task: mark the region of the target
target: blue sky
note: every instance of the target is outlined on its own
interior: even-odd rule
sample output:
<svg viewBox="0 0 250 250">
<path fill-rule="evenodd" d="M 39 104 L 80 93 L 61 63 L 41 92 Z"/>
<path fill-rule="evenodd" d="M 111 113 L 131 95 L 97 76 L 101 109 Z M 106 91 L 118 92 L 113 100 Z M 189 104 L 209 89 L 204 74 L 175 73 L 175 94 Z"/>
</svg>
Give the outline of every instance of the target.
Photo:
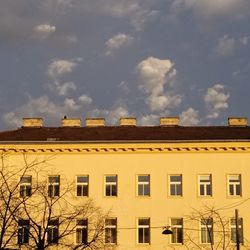
<svg viewBox="0 0 250 250">
<path fill-rule="evenodd" d="M 250 81 L 250 0 L 244 0 L 39 0 L 0 0 L 0 105 L 1 111 L 0 130 L 21 127 L 22 117 L 43 117 L 47 126 L 59 126 L 61 118 L 65 115 L 84 120 L 88 117 L 104 117 L 108 125 L 118 124 L 120 117 L 137 117 L 139 125 L 159 125 L 159 117 L 170 116 L 180 116 L 182 125 L 225 125 L 229 116 L 243 116 L 250 117 L 249 103 Z"/>
</svg>

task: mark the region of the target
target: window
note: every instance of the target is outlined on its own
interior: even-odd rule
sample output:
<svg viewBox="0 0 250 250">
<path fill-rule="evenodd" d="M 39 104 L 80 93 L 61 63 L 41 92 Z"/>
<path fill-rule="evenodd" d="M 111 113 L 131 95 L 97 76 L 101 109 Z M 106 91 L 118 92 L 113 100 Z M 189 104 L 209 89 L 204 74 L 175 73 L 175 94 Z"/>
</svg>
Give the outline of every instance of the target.
<svg viewBox="0 0 250 250">
<path fill-rule="evenodd" d="M 183 242 L 183 219 L 181 218 L 171 218 L 171 229 L 173 233 L 172 235 L 171 233 L 171 243 L 178 243 L 182 244 Z"/>
<path fill-rule="evenodd" d="M 138 192 L 138 196 L 150 196 L 150 175 L 138 175 L 137 178 L 138 189 L 137 192 Z"/>
<path fill-rule="evenodd" d="M 200 175 L 199 178 L 199 195 L 202 196 L 212 196 L 212 176 L 210 175 Z"/>
<path fill-rule="evenodd" d="M 228 178 L 228 192 L 230 196 L 240 196 L 241 194 L 241 176 L 239 175 L 229 175 Z"/>
<path fill-rule="evenodd" d="M 117 175 L 108 175 L 106 176 L 105 177 L 105 196 L 117 196 Z"/>
<path fill-rule="evenodd" d="M 170 195 L 173 196 L 182 196 L 182 175 L 170 175 L 169 177 L 170 191 Z"/>
<path fill-rule="evenodd" d="M 117 242 L 117 219 L 115 218 L 107 218 L 109 219 L 105 219 L 105 243 L 108 244 L 116 244 Z"/>
<path fill-rule="evenodd" d="M 230 221 L 230 225 L 231 237 L 231 241 L 234 243 L 236 243 L 236 222 L 235 218 L 231 218 Z M 242 245 L 243 243 L 243 220 L 242 218 L 238 218 L 238 225 L 239 241 Z"/>
<path fill-rule="evenodd" d="M 138 243 L 143 244 L 150 244 L 150 219 L 148 218 L 139 218 L 138 221 Z"/>
<path fill-rule="evenodd" d="M 88 240 L 88 223 L 87 219 L 80 219 L 82 220 L 77 220 L 76 231 L 76 243 L 79 244 L 87 244 Z"/>
<path fill-rule="evenodd" d="M 213 244 L 213 219 L 211 218 L 207 218 L 209 219 L 201 219 L 201 243 Z"/>
<path fill-rule="evenodd" d="M 32 184 L 32 176 L 22 176 L 20 179 L 20 197 L 24 197 L 31 196 Z"/>
<path fill-rule="evenodd" d="M 82 176 L 77 176 L 77 196 L 88 196 L 88 189 L 89 177 L 86 175 Z"/>
<path fill-rule="evenodd" d="M 20 245 L 24 244 L 28 244 L 29 242 L 29 231 L 30 225 L 29 220 L 24 220 L 22 219 L 18 221 L 18 244 Z"/>
<path fill-rule="evenodd" d="M 48 179 L 49 183 L 48 184 L 48 196 L 50 197 L 54 197 L 59 196 L 60 184 L 60 176 L 49 176 Z"/>
<path fill-rule="evenodd" d="M 47 238 L 47 242 L 50 244 L 56 244 L 58 243 L 59 231 L 59 220 L 57 219 L 51 219 L 48 223 Z"/>
</svg>

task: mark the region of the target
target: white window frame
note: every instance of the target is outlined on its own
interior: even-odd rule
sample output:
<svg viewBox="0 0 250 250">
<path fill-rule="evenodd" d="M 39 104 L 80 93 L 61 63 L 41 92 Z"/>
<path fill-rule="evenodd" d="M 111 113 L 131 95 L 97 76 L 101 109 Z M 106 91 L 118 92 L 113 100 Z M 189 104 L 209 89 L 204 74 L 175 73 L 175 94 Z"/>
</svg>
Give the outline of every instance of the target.
<svg viewBox="0 0 250 250">
<path fill-rule="evenodd" d="M 183 244 L 183 218 L 170 218 L 170 225 L 171 231 L 174 233 L 172 234 L 171 235 L 171 244 Z M 180 240 L 179 241 L 179 236 L 182 239 Z M 181 222 L 182 223 L 177 223 L 177 222 Z"/>
<path fill-rule="evenodd" d="M 88 197 L 89 195 L 89 176 L 87 175 L 79 175 L 77 176 L 76 177 L 76 196 L 80 197 L 84 196 Z M 79 179 L 82 178 L 82 180 Z M 81 192 L 78 192 L 79 191 Z"/>
<path fill-rule="evenodd" d="M 56 219 L 52 219 L 48 222 L 48 226 L 47 239 L 48 244 L 52 245 L 54 244 L 58 244 L 59 236 L 59 220 L 58 218 Z M 52 241 L 50 243 L 49 240 L 49 234 L 52 234 L 52 238 L 51 236 Z M 53 234 L 57 234 L 57 238 L 55 235 Z"/>
<path fill-rule="evenodd" d="M 212 175 L 210 174 L 203 174 L 198 176 L 198 184 L 199 196 L 204 197 L 206 196 L 211 197 L 212 195 Z M 203 189 L 203 193 L 204 192 L 202 195 L 201 189 Z M 210 190 L 210 194 L 209 192 Z"/>
<path fill-rule="evenodd" d="M 48 196 L 51 197 L 51 198 L 60 196 L 60 175 L 51 175 L 49 176 L 48 177 Z M 50 181 L 50 178 L 58 178 L 58 181 Z M 50 189 L 51 187 L 51 191 L 50 193 Z"/>
<path fill-rule="evenodd" d="M 111 244 L 116 245 L 117 243 L 117 218 L 106 218 L 105 221 L 105 244 Z"/>
<path fill-rule="evenodd" d="M 150 218 L 137 218 L 137 243 L 140 244 L 145 244 L 149 245 L 151 241 L 150 223 Z M 140 233 L 142 230 L 142 241 L 140 238 Z M 147 221 L 148 222 L 147 224 L 143 223 L 139 223 L 143 221 Z M 148 238 L 147 236 L 148 234 Z"/>
<path fill-rule="evenodd" d="M 183 175 L 181 174 L 173 174 L 169 175 L 169 196 L 173 196 L 182 197 L 183 195 Z M 180 177 L 180 180 L 176 181 L 177 180 L 171 180 L 171 177 Z M 180 187 L 180 192 L 178 195 L 178 190 Z M 174 192 L 172 192 L 172 187 L 174 188 Z"/>
<path fill-rule="evenodd" d="M 76 223 L 76 243 L 77 245 L 86 244 L 88 240 L 88 220 L 86 219 L 78 219 Z M 84 241 L 84 239 L 83 235 L 86 234 L 86 241 Z"/>
<path fill-rule="evenodd" d="M 141 175 L 137 175 L 137 196 L 150 196 L 150 175 L 148 174 L 139 174 Z M 145 180 L 140 180 L 140 177 L 146 177 L 149 179 Z"/>
<path fill-rule="evenodd" d="M 18 245 L 24 245 L 29 243 L 29 235 L 30 225 L 30 221 L 25 219 L 20 219 L 18 222 Z"/>
<path fill-rule="evenodd" d="M 32 192 L 32 176 L 30 175 L 26 175 L 28 176 L 22 176 L 21 175 L 19 184 L 20 192 L 20 197 L 27 197 L 31 196 Z M 27 181 L 25 181 L 25 179 L 30 179 Z"/>
<path fill-rule="evenodd" d="M 228 195 L 234 197 L 232 196 L 237 197 L 238 197 L 242 195 L 242 190 L 241 175 L 239 174 L 231 174 L 227 176 L 228 191 Z"/>
<path fill-rule="evenodd" d="M 200 221 L 200 243 L 203 244 L 213 244 L 214 237 L 213 226 L 213 218 L 202 218 Z M 211 238 L 209 234 L 213 234 L 211 236 Z"/>
<path fill-rule="evenodd" d="M 235 244 L 236 242 L 236 222 L 235 218 L 230 218 L 230 237 L 231 243 Z M 244 245 L 244 240 L 243 223 L 243 218 L 238 218 L 238 224 L 239 234 L 239 238 L 240 244 Z"/>
<path fill-rule="evenodd" d="M 104 195 L 107 197 L 117 197 L 118 195 L 118 176 L 113 174 L 109 174 L 111 175 L 105 175 L 104 178 L 105 183 L 104 188 Z M 110 177 L 116 178 L 114 179 L 116 180 L 109 181 L 111 180 L 106 180 Z"/>
</svg>

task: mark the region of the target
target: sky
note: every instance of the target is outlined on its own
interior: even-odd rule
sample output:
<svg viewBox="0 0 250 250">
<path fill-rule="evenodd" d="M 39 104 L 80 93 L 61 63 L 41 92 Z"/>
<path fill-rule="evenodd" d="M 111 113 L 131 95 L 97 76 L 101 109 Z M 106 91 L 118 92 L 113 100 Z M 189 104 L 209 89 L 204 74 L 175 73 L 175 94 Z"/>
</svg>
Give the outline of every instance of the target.
<svg viewBox="0 0 250 250">
<path fill-rule="evenodd" d="M 159 117 L 180 117 L 181 125 L 227 125 L 227 118 L 233 116 L 250 118 L 249 99 L 250 83 L 250 0 L 0 0 L 0 130 L 10 130 L 21 126 L 23 117 L 43 117 L 45 126 L 60 126 L 61 120 L 65 115 L 69 118 L 81 118 L 83 126 L 86 118 L 106 118 L 106 125 L 118 125 L 121 117 L 137 117 L 137 125 L 159 125 Z"/>
</svg>

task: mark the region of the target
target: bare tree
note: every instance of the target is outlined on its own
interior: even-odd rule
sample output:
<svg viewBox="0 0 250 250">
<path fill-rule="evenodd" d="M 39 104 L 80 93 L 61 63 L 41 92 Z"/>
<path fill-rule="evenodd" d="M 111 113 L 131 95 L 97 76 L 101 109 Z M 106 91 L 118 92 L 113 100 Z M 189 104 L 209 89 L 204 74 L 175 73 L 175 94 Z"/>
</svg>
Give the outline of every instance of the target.
<svg viewBox="0 0 250 250">
<path fill-rule="evenodd" d="M 13 164 L 12 157 L 13 159 L 13 155 L 6 153 L 1 153 L 0 174 L 0 249 L 6 249 L 11 246 L 17 244 L 13 240 L 14 236 L 17 236 L 17 229 L 16 224 L 17 218 L 21 213 L 23 203 L 31 197 L 27 195 L 24 197 L 22 192 L 20 192 L 20 186 L 25 176 L 30 175 L 33 170 L 45 162 L 44 158 L 39 160 L 35 159 L 28 160 L 26 155 L 20 155 L 17 160 L 18 164 Z"/>
<path fill-rule="evenodd" d="M 108 218 L 109 212 L 105 213 L 88 197 L 76 197 L 75 192 L 75 184 L 67 181 L 59 172 L 55 175 L 50 164 L 51 157 L 43 158 L 22 154 L 1 154 L 0 179 L 0 250 L 21 248 L 42 250 L 50 248 L 52 244 L 55 248 L 72 249 L 78 250 L 85 249 L 109 249 L 114 247 L 105 245 L 105 219 Z"/>
<path fill-rule="evenodd" d="M 52 245 L 55 245 L 70 249 L 104 249 L 104 240 L 105 220 L 108 216 L 109 213 L 103 213 L 101 209 L 95 205 L 93 201 L 86 197 L 76 197 L 75 192 L 74 183 L 69 183 L 66 179 L 59 175 L 49 175 L 46 171 L 46 176 L 40 172 L 37 175 L 36 187 L 31 199 L 24 200 L 22 214 L 19 219 L 19 221 L 25 218 L 29 223 L 29 229 L 28 233 L 30 238 L 28 242 L 24 242 L 29 245 L 31 249 L 43 250 L 48 248 Z"/>
<path fill-rule="evenodd" d="M 223 209 L 219 209 L 212 206 L 205 205 L 198 209 L 192 209 L 192 213 L 186 216 L 185 221 L 185 240 L 184 244 L 187 249 L 201 249 L 222 250 L 235 249 L 235 245 L 232 245 L 230 227 L 229 228 L 230 219 L 227 215 Z M 244 249 L 249 249 L 245 243 Z M 233 212 L 231 217 L 235 217 L 234 216 Z M 199 244 L 201 243 L 207 243 L 205 244 Z"/>
</svg>

